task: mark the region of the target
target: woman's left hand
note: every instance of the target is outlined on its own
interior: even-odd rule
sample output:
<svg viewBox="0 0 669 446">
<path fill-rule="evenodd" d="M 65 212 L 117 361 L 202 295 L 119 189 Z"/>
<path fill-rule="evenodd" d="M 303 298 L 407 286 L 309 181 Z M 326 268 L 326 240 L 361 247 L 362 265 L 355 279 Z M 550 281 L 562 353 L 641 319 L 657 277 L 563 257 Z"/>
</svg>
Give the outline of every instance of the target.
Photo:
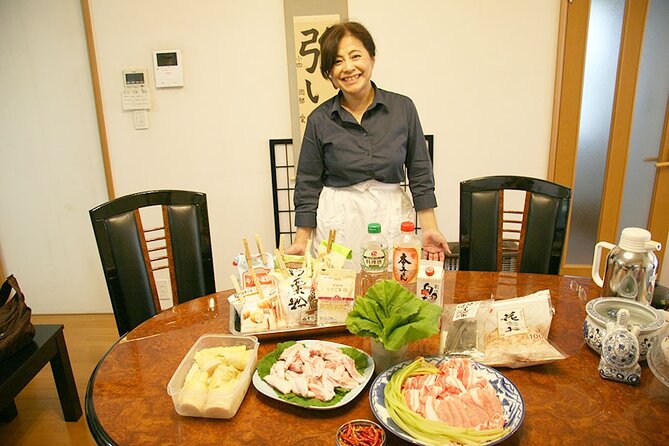
<svg viewBox="0 0 669 446">
<path fill-rule="evenodd" d="M 442 233 L 436 229 L 428 229 L 422 231 L 423 240 L 422 244 L 424 256 L 427 260 L 445 261 L 445 253 L 450 253 L 450 249 L 446 240 Z"/>
</svg>

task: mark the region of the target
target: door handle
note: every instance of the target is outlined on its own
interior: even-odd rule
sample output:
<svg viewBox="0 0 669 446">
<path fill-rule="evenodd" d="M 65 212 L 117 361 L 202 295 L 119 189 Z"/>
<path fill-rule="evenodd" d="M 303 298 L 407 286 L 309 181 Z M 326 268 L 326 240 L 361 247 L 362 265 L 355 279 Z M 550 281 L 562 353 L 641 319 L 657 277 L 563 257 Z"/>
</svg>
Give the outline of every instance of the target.
<svg viewBox="0 0 669 446">
<path fill-rule="evenodd" d="M 645 162 L 655 162 L 655 166 L 658 168 L 667 167 L 669 167 L 669 161 L 665 162 L 658 162 L 659 158 L 657 157 L 650 157 L 642 159 Z"/>
</svg>

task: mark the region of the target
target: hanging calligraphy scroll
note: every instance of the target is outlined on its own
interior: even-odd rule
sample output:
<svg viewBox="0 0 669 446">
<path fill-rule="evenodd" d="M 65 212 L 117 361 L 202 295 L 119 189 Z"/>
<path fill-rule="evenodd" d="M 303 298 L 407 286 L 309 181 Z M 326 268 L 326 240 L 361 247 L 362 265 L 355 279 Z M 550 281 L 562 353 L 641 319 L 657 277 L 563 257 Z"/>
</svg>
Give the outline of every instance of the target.
<svg viewBox="0 0 669 446">
<path fill-rule="evenodd" d="M 293 21 L 295 40 L 295 59 L 297 90 L 298 116 L 300 142 L 306 126 L 306 120 L 310 113 L 321 103 L 335 95 L 337 91 L 329 80 L 322 77 L 320 70 L 320 52 L 318 40 L 327 27 L 339 21 L 339 15 L 316 16 L 294 17 Z"/>
<path fill-rule="evenodd" d="M 347 16 L 347 0 L 284 0 L 284 9 L 285 17 L 291 104 L 291 123 L 294 156 L 296 165 L 299 158 L 299 152 L 308 116 L 318 105 L 335 95 L 337 91 L 332 85 L 330 81 L 323 78 L 320 72 L 320 47 L 317 41 L 328 26 L 346 20 Z"/>
</svg>

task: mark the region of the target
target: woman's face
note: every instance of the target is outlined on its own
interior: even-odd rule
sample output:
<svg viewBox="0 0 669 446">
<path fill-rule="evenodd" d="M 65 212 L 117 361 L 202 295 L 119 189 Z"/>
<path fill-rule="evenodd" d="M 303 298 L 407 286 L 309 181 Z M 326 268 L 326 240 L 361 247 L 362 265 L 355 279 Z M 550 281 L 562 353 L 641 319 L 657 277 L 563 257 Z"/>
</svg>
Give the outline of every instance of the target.
<svg viewBox="0 0 669 446">
<path fill-rule="evenodd" d="M 330 78 L 336 88 L 341 89 L 345 96 L 354 97 L 363 97 L 368 93 L 371 86 L 371 77 L 374 64 L 374 60 L 359 39 L 347 34 L 341 40 L 338 46 L 337 57 L 330 73 Z"/>
</svg>

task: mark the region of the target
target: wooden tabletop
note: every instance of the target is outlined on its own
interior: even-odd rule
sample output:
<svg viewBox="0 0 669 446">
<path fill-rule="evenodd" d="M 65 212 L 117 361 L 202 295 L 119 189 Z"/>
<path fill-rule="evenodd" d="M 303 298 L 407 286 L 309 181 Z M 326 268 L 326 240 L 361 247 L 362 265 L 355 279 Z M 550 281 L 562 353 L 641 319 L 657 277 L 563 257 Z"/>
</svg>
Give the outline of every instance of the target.
<svg viewBox="0 0 669 446">
<path fill-rule="evenodd" d="M 251 385 L 236 415 L 228 420 L 183 417 L 177 414 L 166 390 L 168 382 L 182 359 L 200 336 L 207 333 L 229 333 L 229 291 L 197 299 L 158 314 L 119 340 L 101 360 L 89 383 L 86 399 L 86 416 L 93 435 L 100 444 L 139 445 L 147 444 L 238 445 L 335 445 L 335 433 L 340 425 L 351 419 L 375 419 L 369 404 L 369 386 L 350 403 L 337 409 L 320 411 L 304 409 L 278 402 L 261 394 Z M 452 271 L 445 274 L 444 303 L 463 302 L 491 298 L 506 299 L 549 288 L 555 311 L 550 338 L 569 357 L 557 362 L 518 369 L 500 368 L 501 372 L 517 386 L 524 399 L 526 411 L 523 423 L 515 434 L 501 444 L 508 445 L 610 445 L 614 444 L 635 445 L 669 444 L 669 389 L 656 379 L 646 364 L 642 363 L 641 383 L 637 387 L 602 379 L 598 373 L 599 356 L 583 342 L 582 328 L 585 317 L 585 304 L 569 286 L 573 279 L 587 290 L 589 300 L 598 296 L 599 290 L 589 279 L 564 276 Z M 321 339 L 349 345 L 370 352 L 369 340 L 343 332 L 324 335 Z M 411 357 L 437 354 L 438 336 L 409 345 Z M 275 348 L 277 340 L 260 341 L 259 359 Z M 387 445 L 408 444 L 389 433 Z"/>
</svg>

